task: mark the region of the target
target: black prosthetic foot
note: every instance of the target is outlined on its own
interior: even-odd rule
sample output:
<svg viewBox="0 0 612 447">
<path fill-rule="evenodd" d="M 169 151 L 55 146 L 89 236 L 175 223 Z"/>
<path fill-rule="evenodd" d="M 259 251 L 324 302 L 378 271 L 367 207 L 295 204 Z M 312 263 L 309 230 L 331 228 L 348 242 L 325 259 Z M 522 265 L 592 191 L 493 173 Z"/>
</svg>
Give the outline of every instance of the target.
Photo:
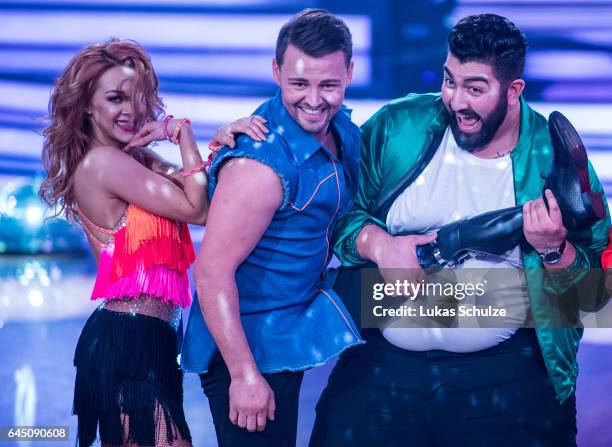
<svg viewBox="0 0 612 447">
<path fill-rule="evenodd" d="M 436 241 L 433 243 L 417 246 L 417 256 L 422 267 L 427 270 L 433 270 L 445 266 L 453 266 L 461 263 L 470 256 L 470 252 L 484 252 L 494 254 L 502 254 L 518 245 L 523 235 L 522 207 L 519 206 L 485 213 L 471 218 L 445 225 L 438 231 Z"/>
<path fill-rule="evenodd" d="M 601 194 L 592 191 L 590 185 L 587 153 L 578 133 L 566 117 L 559 112 L 555 111 L 550 114 L 548 123 L 554 151 L 554 157 L 552 169 L 546 180 L 544 188 L 552 191 L 559 205 L 563 218 L 564 226 L 570 231 L 578 231 L 590 228 L 595 222 L 606 217 L 604 202 Z"/>
</svg>

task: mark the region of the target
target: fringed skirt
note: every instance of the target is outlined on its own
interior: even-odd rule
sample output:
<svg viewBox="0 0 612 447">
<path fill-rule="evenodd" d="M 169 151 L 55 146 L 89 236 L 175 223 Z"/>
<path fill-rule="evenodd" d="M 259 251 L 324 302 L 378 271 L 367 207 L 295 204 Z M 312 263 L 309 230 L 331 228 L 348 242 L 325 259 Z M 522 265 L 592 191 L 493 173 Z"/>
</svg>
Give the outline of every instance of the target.
<svg viewBox="0 0 612 447">
<path fill-rule="evenodd" d="M 74 397 L 73 413 L 78 416 L 78 445 L 89 447 L 97 439 L 97 430 L 103 446 L 167 446 L 180 447 L 190 445 L 191 438 L 183 410 L 182 372 L 177 363 L 177 332 L 170 324 L 162 319 L 137 313 L 118 312 L 100 308 L 89 317 L 77 344 L 74 362 L 77 370 Z"/>
</svg>

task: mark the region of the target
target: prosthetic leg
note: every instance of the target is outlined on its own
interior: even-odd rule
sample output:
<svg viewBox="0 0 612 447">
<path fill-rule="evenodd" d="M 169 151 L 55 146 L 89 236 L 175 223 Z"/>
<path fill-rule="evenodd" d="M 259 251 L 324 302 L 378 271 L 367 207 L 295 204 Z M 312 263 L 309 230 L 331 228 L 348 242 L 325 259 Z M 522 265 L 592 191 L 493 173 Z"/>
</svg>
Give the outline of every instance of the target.
<svg viewBox="0 0 612 447">
<path fill-rule="evenodd" d="M 544 188 L 552 191 L 559 205 L 565 227 L 570 231 L 584 230 L 606 216 L 602 195 L 591 191 L 589 179 L 587 154 L 579 135 L 569 121 L 559 112 L 551 112 L 548 122 L 554 152 L 553 167 L 546 180 Z M 486 213 L 461 221 L 445 225 L 438 231 L 436 241 L 417 247 L 417 256 L 422 267 L 427 270 L 435 270 L 442 267 L 460 264 L 470 257 L 470 252 L 484 252 L 494 254 L 501 254 L 517 246 L 523 237 L 523 228 L 522 205 Z"/>
</svg>

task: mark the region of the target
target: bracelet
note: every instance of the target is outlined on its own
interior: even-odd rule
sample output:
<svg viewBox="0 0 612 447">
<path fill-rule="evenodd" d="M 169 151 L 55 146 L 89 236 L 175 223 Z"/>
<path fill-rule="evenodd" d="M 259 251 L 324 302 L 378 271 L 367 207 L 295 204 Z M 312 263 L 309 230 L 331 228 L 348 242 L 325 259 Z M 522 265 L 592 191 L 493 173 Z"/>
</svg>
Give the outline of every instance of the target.
<svg viewBox="0 0 612 447">
<path fill-rule="evenodd" d="M 181 173 L 183 177 L 187 177 L 199 172 L 201 172 L 207 165 L 207 161 L 202 161 L 199 165 L 187 172 L 186 172 L 182 169 Z"/>
<path fill-rule="evenodd" d="M 215 157 L 217 153 L 216 151 L 211 151 L 208 156 L 207 160 L 205 161 L 204 170 L 205 168 L 208 172 L 209 171 L 213 163 Z"/>
<path fill-rule="evenodd" d="M 215 140 L 211 140 L 208 145 L 208 149 L 212 152 L 218 152 L 224 145 L 219 143 Z"/>
<path fill-rule="evenodd" d="M 165 134 L 165 138 L 166 140 L 170 140 L 170 134 L 168 128 L 169 121 L 175 117 L 172 115 L 167 115 L 162 121 L 164 125 Z"/>
<path fill-rule="evenodd" d="M 220 149 L 224 147 L 224 145 L 219 143 L 214 140 L 213 140 L 208 143 L 208 148 L 210 152 L 207 159 L 205 163 L 205 169 L 208 171 L 212 165 L 214 160 Z"/>
<path fill-rule="evenodd" d="M 179 135 L 181 128 L 184 124 L 191 124 L 191 120 L 188 118 L 184 118 L 180 120 L 179 120 L 175 127 L 171 138 L 170 139 L 171 143 L 178 144 L 179 140 Z"/>
</svg>

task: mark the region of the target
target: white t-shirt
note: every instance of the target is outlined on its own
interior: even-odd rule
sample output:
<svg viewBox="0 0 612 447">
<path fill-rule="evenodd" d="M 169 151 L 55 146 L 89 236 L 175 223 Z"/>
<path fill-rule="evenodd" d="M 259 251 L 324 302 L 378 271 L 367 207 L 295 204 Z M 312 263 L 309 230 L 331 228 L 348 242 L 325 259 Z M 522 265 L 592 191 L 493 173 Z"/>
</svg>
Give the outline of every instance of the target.
<svg viewBox="0 0 612 447">
<path fill-rule="evenodd" d="M 440 146 L 431 161 L 422 173 L 392 204 L 386 222 L 391 234 L 407 231 L 432 233 L 446 224 L 491 211 L 515 206 L 512 163 L 508 155 L 495 159 L 482 159 L 458 147 L 451 131 L 448 127 Z M 519 247 L 515 248 L 499 256 L 483 254 L 468 260 L 452 272 L 459 281 L 469 283 L 486 282 L 485 295 L 475 298 L 467 298 L 461 303 L 468 306 L 476 300 L 478 304 L 488 304 L 510 310 L 502 328 L 481 328 L 473 317 L 457 317 L 456 327 L 446 328 L 402 328 L 400 321 L 382 330 L 383 336 L 394 345 L 408 350 L 421 351 L 438 349 L 453 352 L 474 352 L 494 346 L 509 338 L 525 318 L 529 301 Z"/>
</svg>

